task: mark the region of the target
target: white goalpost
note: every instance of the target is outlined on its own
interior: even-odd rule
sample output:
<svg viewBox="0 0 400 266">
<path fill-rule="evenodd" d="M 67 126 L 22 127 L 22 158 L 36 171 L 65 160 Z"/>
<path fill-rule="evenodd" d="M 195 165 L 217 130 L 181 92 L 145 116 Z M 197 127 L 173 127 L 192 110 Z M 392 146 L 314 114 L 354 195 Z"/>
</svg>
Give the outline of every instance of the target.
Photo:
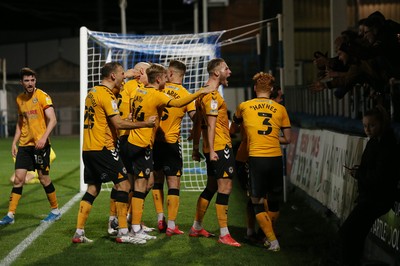
<svg viewBox="0 0 400 266">
<path fill-rule="evenodd" d="M 100 71 L 101 67 L 107 62 L 112 61 L 117 61 L 123 64 L 126 69 L 133 68 L 136 63 L 143 61 L 167 65 L 171 59 L 178 59 L 183 61 L 187 67 L 183 85 L 192 93 L 198 89 L 204 84 L 208 77 L 207 66 L 208 61 L 219 56 L 219 49 L 218 42 L 224 31 L 206 33 L 174 35 L 140 35 L 112 33 L 91 31 L 85 27 L 81 27 L 80 32 L 80 119 L 81 123 L 83 119 L 86 93 L 88 89 L 98 84 L 101 80 Z M 191 157 L 192 145 L 191 141 L 187 141 L 192 125 L 190 118 L 186 115 L 182 121 L 181 144 L 184 164 L 181 180 L 181 190 L 186 191 L 198 191 L 204 188 L 206 180 L 206 170 L 204 161 L 200 162 L 193 161 Z M 85 191 L 87 187 L 83 180 L 83 163 L 81 158 L 80 169 L 80 190 Z M 103 185 L 103 188 L 110 189 L 112 186 L 111 182 Z M 82 147 L 83 133 L 83 127 L 80 127 L 81 145 Z"/>
<path fill-rule="evenodd" d="M 276 17 L 256 22 L 228 30 L 193 34 L 155 35 L 142 35 L 126 34 L 92 31 L 82 26 L 80 30 L 80 120 L 82 126 L 84 119 L 84 109 L 87 90 L 100 83 L 101 79 L 100 69 L 106 62 L 117 61 L 123 64 L 126 69 L 133 68 L 135 64 L 142 61 L 162 64 L 166 66 L 171 59 L 178 59 L 184 62 L 187 67 L 183 84 L 192 94 L 203 85 L 208 78 L 207 63 L 212 59 L 220 56 L 220 50 L 222 46 L 229 45 L 254 39 L 257 39 L 257 55 L 260 56 L 260 32 L 263 27 L 267 27 L 268 53 L 266 57 L 271 59 L 270 54 L 272 50 L 271 22 L 278 22 L 278 43 L 281 86 L 283 91 L 283 66 L 281 62 L 283 62 L 280 14 Z M 200 191 L 205 187 L 207 178 L 205 161 L 198 162 L 191 160 L 192 142 L 186 140 L 189 136 L 192 125 L 190 118 L 186 115 L 182 122 L 181 142 L 183 161 L 183 171 L 181 179 L 181 191 Z M 223 34 L 250 27 L 254 28 L 224 41 L 220 40 Z M 85 191 L 87 187 L 84 183 L 83 176 L 84 166 L 81 158 L 80 169 L 80 190 Z M 111 189 L 112 183 L 103 184 L 103 189 Z M 81 147 L 83 139 L 83 126 L 80 127 Z M 223 96 L 223 87 L 219 88 Z"/>
</svg>

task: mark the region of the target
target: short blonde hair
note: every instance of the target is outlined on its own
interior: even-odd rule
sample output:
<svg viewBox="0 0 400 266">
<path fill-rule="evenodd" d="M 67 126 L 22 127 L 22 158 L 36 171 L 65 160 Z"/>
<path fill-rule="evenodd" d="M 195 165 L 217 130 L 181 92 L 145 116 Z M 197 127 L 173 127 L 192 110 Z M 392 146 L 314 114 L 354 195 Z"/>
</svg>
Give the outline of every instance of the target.
<svg viewBox="0 0 400 266">
<path fill-rule="evenodd" d="M 146 69 L 146 73 L 148 78 L 148 82 L 150 83 L 154 83 L 158 77 L 159 77 L 162 75 L 167 73 L 167 69 L 162 65 L 157 63 L 154 63 L 150 65 L 150 67 Z"/>
</svg>

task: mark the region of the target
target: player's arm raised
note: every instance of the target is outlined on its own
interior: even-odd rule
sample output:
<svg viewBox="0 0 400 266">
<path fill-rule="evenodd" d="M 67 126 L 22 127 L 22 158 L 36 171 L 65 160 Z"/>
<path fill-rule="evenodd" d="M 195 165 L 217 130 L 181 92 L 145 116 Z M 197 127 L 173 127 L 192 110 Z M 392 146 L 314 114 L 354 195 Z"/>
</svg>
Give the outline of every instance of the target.
<svg viewBox="0 0 400 266">
<path fill-rule="evenodd" d="M 180 107 L 184 106 L 188 104 L 194 100 L 198 97 L 203 94 L 207 94 L 217 90 L 218 88 L 219 87 L 214 84 L 208 84 L 205 86 L 200 88 L 199 90 L 192 94 L 190 94 L 185 97 L 177 99 L 173 99 L 171 100 L 167 103 L 167 107 Z"/>
</svg>

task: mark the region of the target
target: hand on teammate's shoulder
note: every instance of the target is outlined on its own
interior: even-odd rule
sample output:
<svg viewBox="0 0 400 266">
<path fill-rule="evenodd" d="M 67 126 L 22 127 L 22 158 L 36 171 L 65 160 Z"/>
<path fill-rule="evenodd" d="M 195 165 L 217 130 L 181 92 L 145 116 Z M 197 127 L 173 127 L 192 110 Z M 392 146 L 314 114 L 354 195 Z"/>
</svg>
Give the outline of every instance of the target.
<svg viewBox="0 0 400 266">
<path fill-rule="evenodd" d="M 218 90 L 219 84 L 218 82 L 214 81 L 208 81 L 206 85 L 201 88 L 201 89 L 204 94 L 207 94 Z"/>
</svg>

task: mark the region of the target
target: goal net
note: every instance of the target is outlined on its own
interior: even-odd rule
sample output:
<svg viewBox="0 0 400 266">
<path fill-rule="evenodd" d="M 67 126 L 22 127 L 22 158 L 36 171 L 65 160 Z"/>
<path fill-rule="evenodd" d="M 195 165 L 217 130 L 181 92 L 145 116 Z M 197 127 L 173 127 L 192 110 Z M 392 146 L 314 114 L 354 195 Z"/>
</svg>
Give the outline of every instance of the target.
<svg viewBox="0 0 400 266">
<path fill-rule="evenodd" d="M 126 69 L 133 68 L 135 64 L 142 61 L 162 64 L 166 66 L 171 59 L 178 59 L 184 62 L 187 67 L 183 85 L 192 93 L 202 86 L 208 78 L 207 67 L 208 61 L 219 56 L 220 52 L 218 42 L 224 31 L 194 34 L 170 35 L 143 35 L 123 34 L 91 31 L 85 27 L 80 28 L 80 98 L 81 113 L 80 121 L 83 121 L 84 106 L 86 94 L 88 89 L 98 84 L 101 80 L 101 76 L 100 72 L 101 68 L 106 62 L 117 61 L 123 64 Z M 198 162 L 191 160 L 192 142 L 187 140 L 192 124 L 190 118 L 186 115 L 182 121 L 181 144 L 183 156 L 183 173 L 181 179 L 181 190 L 186 191 L 200 191 L 205 187 L 206 181 L 206 169 L 204 161 Z M 85 192 L 86 186 L 83 181 L 83 163 L 81 159 L 80 189 Z M 103 189 L 111 189 L 112 183 L 103 184 Z M 82 143 L 83 129 L 81 126 L 81 141 Z"/>
</svg>

